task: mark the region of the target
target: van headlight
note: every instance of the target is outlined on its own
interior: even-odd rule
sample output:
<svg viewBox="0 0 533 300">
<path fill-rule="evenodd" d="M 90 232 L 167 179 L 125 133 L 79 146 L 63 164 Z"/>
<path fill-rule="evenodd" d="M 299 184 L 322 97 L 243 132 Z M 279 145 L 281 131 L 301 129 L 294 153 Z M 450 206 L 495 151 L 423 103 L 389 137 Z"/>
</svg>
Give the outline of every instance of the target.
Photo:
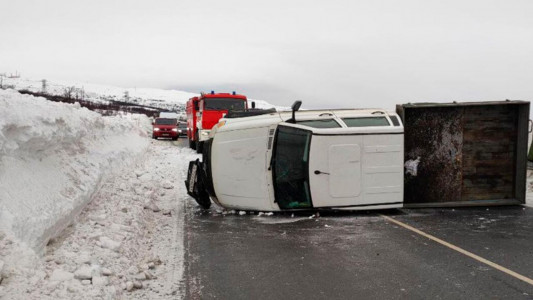
<svg viewBox="0 0 533 300">
<path fill-rule="evenodd" d="M 161 129 L 159 128 L 154 128 L 153 131 L 159 131 Z"/>
<path fill-rule="evenodd" d="M 172 128 L 173 133 L 174 132 L 177 132 L 179 130 L 176 128 Z"/>
</svg>

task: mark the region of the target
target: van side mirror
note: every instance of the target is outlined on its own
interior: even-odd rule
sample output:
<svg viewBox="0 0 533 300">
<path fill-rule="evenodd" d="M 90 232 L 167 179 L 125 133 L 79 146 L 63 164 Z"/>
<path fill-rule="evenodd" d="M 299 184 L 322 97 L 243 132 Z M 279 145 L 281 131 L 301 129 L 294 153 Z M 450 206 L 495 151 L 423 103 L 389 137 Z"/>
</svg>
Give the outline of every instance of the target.
<svg viewBox="0 0 533 300">
<path fill-rule="evenodd" d="M 301 100 L 296 100 L 298 101 L 295 101 L 291 107 L 291 108 L 294 114 L 295 111 L 298 111 L 301 106 L 302 102 Z"/>
<path fill-rule="evenodd" d="M 252 101 L 251 103 L 252 109 L 255 109 L 256 105 L 255 101 Z"/>
<path fill-rule="evenodd" d="M 298 111 L 301 106 L 302 102 L 301 100 L 296 100 L 291 107 L 292 111 L 292 118 L 286 122 L 292 123 L 296 123 L 295 116 L 295 112 Z"/>
</svg>

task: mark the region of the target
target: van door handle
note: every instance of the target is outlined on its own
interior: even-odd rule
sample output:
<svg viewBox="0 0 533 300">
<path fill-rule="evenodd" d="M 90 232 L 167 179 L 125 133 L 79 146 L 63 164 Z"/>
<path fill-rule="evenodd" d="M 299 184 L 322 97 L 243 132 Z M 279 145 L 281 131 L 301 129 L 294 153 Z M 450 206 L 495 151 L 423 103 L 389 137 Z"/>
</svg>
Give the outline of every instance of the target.
<svg viewBox="0 0 533 300">
<path fill-rule="evenodd" d="M 315 170 L 314 173 L 315 174 L 317 175 L 322 174 L 330 175 L 330 173 L 323 172 L 318 170 Z"/>
</svg>

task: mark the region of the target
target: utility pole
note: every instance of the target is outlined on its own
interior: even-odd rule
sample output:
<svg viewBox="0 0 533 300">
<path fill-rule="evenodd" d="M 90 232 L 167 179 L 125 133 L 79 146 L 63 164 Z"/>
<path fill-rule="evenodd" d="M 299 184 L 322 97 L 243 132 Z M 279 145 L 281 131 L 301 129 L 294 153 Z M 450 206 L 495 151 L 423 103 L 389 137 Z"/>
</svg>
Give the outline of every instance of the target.
<svg viewBox="0 0 533 300">
<path fill-rule="evenodd" d="M 1 89 L 5 88 L 3 86 L 3 81 L 5 76 L 6 78 L 6 73 L 0 73 L 0 89 Z"/>
<path fill-rule="evenodd" d="M 46 79 L 42 79 L 42 93 L 45 94 L 46 94 L 47 86 L 47 81 Z"/>
</svg>

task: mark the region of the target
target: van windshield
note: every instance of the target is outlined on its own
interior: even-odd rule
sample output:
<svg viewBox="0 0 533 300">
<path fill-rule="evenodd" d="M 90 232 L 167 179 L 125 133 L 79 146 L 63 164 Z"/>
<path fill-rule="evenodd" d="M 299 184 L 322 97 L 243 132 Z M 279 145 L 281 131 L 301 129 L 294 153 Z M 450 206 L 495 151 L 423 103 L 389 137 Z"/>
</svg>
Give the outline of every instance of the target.
<svg viewBox="0 0 533 300">
<path fill-rule="evenodd" d="M 176 125 L 177 123 L 177 119 L 159 118 L 158 118 L 155 120 L 155 124 L 160 125 Z"/>
<path fill-rule="evenodd" d="M 281 209 L 300 208 L 308 208 L 312 207 L 309 185 L 309 152 L 311 137 L 312 135 L 310 131 L 284 126 L 279 126 L 276 137 L 273 161 L 273 178 L 275 195 L 275 199 Z"/>
<path fill-rule="evenodd" d="M 204 110 L 245 110 L 245 102 L 243 99 L 227 98 L 206 98 L 204 101 Z"/>
</svg>

